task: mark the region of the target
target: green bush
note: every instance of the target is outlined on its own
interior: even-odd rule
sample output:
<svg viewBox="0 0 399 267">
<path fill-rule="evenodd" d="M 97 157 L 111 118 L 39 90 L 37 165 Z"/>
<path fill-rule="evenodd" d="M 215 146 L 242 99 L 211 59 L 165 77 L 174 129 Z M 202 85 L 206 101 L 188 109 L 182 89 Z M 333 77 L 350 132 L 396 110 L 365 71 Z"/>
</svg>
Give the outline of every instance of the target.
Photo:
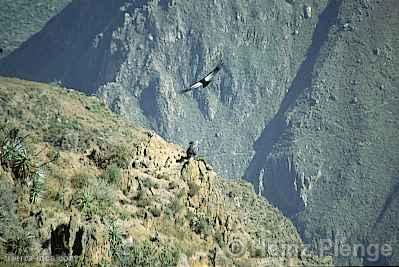
<svg viewBox="0 0 399 267">
<path fill-rule="evenodd" d="M 197 234 L 207 236 L 209 235 L 212 229 L 211 222 L 209 218 L 206 215 L 202 213 L 192 214 L 194 213 L 189 213 L 188 216 L 190 222 L 190 226 L 193 231 Z"/>
<path fill-rule="evenodd" d="M 37 231 L 35 229 L 31 220 L 27 220 L 22 224 L 18 218 L 16 212 L 16 196 L 11 185 L 0 179 L 0 236 L 3 241 L 3 249 L 6 253 L 13 254 L 17 256 L 30 256 L 33 254 L 34 240 L 37 235 Z"/>
<path fill-rule="evenodd" d="M 178 188 L 179 185 L 178 184 L 176 181 L 170 181 L 168 185 L 168 189 L 171 190 Z"/>
<path fill-rule="evenodd" d="M 72 203 L 82 212 L 82 214 L 88 218 L 91 218 L 95 215 L 104 216 L 108 214 L 115 200 L 115 197 L 111 188 L 103 181 L 99 180 L 96 184 L 90 184 L 78 190 L 74 195 Z"/>
<path fill-rule="evenodd" d="M 72 178 L 72 184 L 75 189 L 81 189 L 85 187 L 89 186 L 91 178 L 90 175 L 85 172 L 81 172 L 83 173 L 79 173 Z"/>
<path fill-rule="evenodd" d="M 185 206 L 184 201 L 184 193 L 183 191 L 179 191 L 176 196 L 171 202 L 168 206 L 165 211 L 169 216 L 173 216 L 181 211 L 184 207 Z"/>
<path fill-rule="evenodd" d="M 129 167 L 130 159 L 132 158 L 129 151 L 125 146 L 120 145 L 115 147 L 114 147 L 111 152 L 111 155 L 109 159 L 109 163 L 107 164 L 117 164 L 115 165 L 122 169 L 126 169 Z"/>
<path fill-rule="evenodd" d="M 156 206 L 152 206 L 150 209 L 151 214 L 155 217 L 160 217 L 162 212 L 160 207 Z"/>
<path fill-rule="evenodd" d="M 44 141 L 49 143 L 64 150 L 73 150 L 79 148 L 79 135 L 77 131 L 81 128 L 80 123 L 75 119 L 71 120 L 65 117 L 59 116 L 54 116 L 48 123 L 48 127 L 44 135 Z"/>
<path fill-rule="evenodd" d="M 136 203 L 137 207 L 143 208 L 151 205 L 152 201 L 150 197 L 142 191 L 140 191 L 137 196 L 136 199 L 137 202 Z"/>
<path fill-rule="evenodd" d="M 34 166 L 33 158 L 26 147 L 24 140 L 19 134 L 19 131 L 16 127 L 3 134 L 3 138 L 0 142 L 1 145 L 0 150 L 0 162 L 3 167 L 11 169 L 14 176 L 19 182 L 25 181 L 25 183 L 33 172 Z"/>
<path fill-rule="evenodd" d="M 123 244 L 123 241 L 121 232 L 119 227 L 113 220 L 108 226 L 108 237 L 110 244 L 110 249 L 111 257 L 113 258 L 114 262 L 121 263 L 125 263 L 126 259 L 126 249 Z"/>
<path fill-rule="evenodd" d="M 178 262 L 181 253 L 179 249 L 170 245 L 155 243 L 146 240 L 136 244 L 131 248 L 130 253 L 130 262 L 129 262 L 131 266 L 176 266 Z"/>
<path fill-rule="evenodd" d="M 140 178 L 142 182 L 142 186 L 146 188 L 151 188 L 155 187 L 156 182 L 155 184 L 150 178 L 146 177 L 147 178 Z"/>
<path fill-rule="evenodd" d="M 116 184 L 120 181 L 122 176 L 121 170 L 116 164 L 112 164 L 108 166 L 104 172 L 104 173 L 99 177 L 108 183 L 109 184 Z"/>
<path fill-rule="evenodd" d="M 32 226 L 28 227 L 26 225 L 22 226 L 20 223 L 16 225 L 11 225 L 9 229 L 9 235 L 6 244 L 6 252 L 11 253 L 17 256 L 32 256 L 33 252 L 34 243 L 35 235 L 32 233 L 36 232 Z"/>
</svg>

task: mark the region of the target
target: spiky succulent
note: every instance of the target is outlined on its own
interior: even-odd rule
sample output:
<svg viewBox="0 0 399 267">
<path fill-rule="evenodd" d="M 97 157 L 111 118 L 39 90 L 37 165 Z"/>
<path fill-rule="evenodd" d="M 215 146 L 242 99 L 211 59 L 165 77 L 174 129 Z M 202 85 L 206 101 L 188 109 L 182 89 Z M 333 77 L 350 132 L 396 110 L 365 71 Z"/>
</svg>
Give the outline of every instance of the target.
<svg viewBox="0 0 399 267">
<path fill-rule="evenodd" d="M 36 203 L 40 197 L 41 197 L 44 190 L 45 177 L 44 174 L 43 170 L 39 169 L 33 173 L 32 178 L 32 185 L 31 189 L 30 198 L 31 203 Z"/>
</svg>

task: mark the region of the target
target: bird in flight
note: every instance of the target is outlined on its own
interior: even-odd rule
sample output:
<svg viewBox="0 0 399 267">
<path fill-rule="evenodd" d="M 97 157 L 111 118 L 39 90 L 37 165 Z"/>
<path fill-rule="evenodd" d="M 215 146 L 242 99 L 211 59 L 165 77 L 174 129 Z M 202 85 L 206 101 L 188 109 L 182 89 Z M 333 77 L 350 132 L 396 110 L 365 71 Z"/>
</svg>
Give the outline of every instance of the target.
<svg viewBox="0 0 399 267">
<path fill-rule="evenodd" d="M 207 87 L 212 80 L 215 76 L 221 69 L 223 65 L 223 64 L 222 60 L 213 70 L 204 77 L 201 79 L 191 84 L 189 88 L 185 89 L 180 92 L 182 94 L 201 87 L 203 88 Z"/>
</svg>

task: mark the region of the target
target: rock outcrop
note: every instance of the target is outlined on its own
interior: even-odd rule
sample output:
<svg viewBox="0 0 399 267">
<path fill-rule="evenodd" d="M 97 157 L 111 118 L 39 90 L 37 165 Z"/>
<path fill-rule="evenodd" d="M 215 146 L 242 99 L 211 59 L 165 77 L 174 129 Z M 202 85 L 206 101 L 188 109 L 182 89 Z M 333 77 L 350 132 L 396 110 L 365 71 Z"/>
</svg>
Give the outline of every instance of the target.
<svg viewBox="0 0 399 267">
<path fill-rule="evenodd" d="M 85 97 L 73 91 L 25 81 L 0 78 L 1 122 L 2 131 L 0 138 L 0 185 L 1 195 L 8 196 L 6 201 L 12 208 L 0 211 L 10 213 L 10 216 L 0 216 L 0 252 L 8 253 L 2 260 L 8 262 L 18 259 L 24 261 L 44 262 L 62 259 L 85 265 L 112 264 L 142 266 L 167 265 L 191 266 L 198 264 L 213 266 L 240 266 L 264 264 L 331 265 L 331 258 L 314 256 L 301 253 L 304 246 L 294 226 L 277 210 L 256 194 L 249 183 L 242 181 L 230 181 L 222 179 L 204 159 L 185 159 L 184 149 L 169 143 L 153 132 L 137 128 L 115 116 L 95 98 Z M 282 247 L 277 252 L 268 250 L 267 244 L 289 244 L 298 249 L 293 252 L 287 251 Z M 35 175 L 41 169 L 43 187 L 38 187 Z M 22 228 L 14 228 L 4 220 L 10 218 Z M 26 171 L 24 176 L 15 175 L 22 165 Z M 30 196 L 34 191 L 36 195 L 35 201 Z"/>
</svg>

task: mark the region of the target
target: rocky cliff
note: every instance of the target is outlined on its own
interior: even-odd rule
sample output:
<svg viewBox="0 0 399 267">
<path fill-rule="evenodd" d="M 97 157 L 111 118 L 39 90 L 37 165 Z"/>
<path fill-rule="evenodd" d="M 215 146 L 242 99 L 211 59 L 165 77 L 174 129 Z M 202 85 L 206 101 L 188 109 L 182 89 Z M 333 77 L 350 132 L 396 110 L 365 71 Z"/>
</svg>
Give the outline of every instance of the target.
<svg viewBox="0 0 399 267">
<path fill-rule="evenodd" d="M 313 244 L 323 237 L 353 244 L 374 242 L 389 243 L 397 247 L 396 198 L 398 176 L 396 124 L 398 88 L 398 40 L 395 33 L 398 23 L 398 2 L 394 0 L 318 1 L 126 1 L 74 1 L 40 32 L 0 63 L 0 73 L 46 82 L 59 81 L 66 85 L 100 97 L 115 111 L 140 125 L 151 128 L 168 140 L 183 144 L 191 140 L 199 140 L 201 152 L 223 176 L 231 178 L 243 176 L 254 184 L 256 189 L 293 220 L 307 242 Z M 224 59 L 224 69 L 208 89 L 183 95 L 177 93 L 217 64 L 220 59 Z M 369 264 L 361 257 L 336 259 L 339 264 Z M 380 263 L 397 263 L 395 256 Z"/>
<path fill-rule="evenodd" d="M 76 1 L 63 10 L 57 17 L 23 46 L 1 62 L 0 71 L 5 75 L 47 82 L 60 81 L 66 86 L 82 90 L 103 97 L 112 109 L 145 126 L 150 127 L 167 139 L 184 145 L 191 140 L 198 140 L 203 154 L 214 162 L 216 170 L 230 178 L 242 176 L 254 152 L 253 144 L 278 108 L 312 40 L 313 28 L 317 21 L 317 13 L 325 7 L 325 1 L 316 1 L 306 19 L 303 3 L 276 1 L 256 1 L 250 4 L 240 1 L 204 2 L 190 1 Z M 209 89 L 184 95 L 176 94 L 217 64 L 222 58 L 226 66 Z M 328 31 L 327 24 L 319 29 L 324 33 Z"/>
<path fill-rule="evenodd" d="M 43 263 L 58 261 L 71 261 L 75 264 L 91 265 L 104 264 L 128 266 L 243 266 L 263 264 L 268 265 L 331 265 L 330 257 L 320 258 L 300 253 L 303 245 L 295 228 L 283 215 L 255 193 L 249 183 L 241 181 L 227 181 L 218 176 L 204 159 L 185 159 L 185 153 L 180 147 L 166 142 L 153 132 L 137 128 L 117 117 L 95 98 L 85 97 L 73 91 L 25 81 L 0 78 L 1 117 L 0 156 L 1 161 L 0 174 L 1 205 L 0 210 L 0 261 L 16 264 L 16 262 Z M 294 253 L 267 249 L 265 244 L 291 244 L 299 250 Z"/>
<path fill-rule="evenodd" d="M 337 259 L 337 264 L 380 264 L 384 265 L 397 263 L 398 239 L 398 227 L 392 220 L 398 220 L 398 212 L 394 211 L 398 204 L 397 196 L 399 171 L 399 139 L 396 133 L 399 128 L 397 117 L 398 113 L 399 59 L 399 40 L 396 36 L 399 20 L 396 15 L 399 10 L 398 1 L 344 1 L 336 12 L 336 23 L 331 26 L 327 42 L 319 48 L 317 60 L 304 60 L 278 112 L 268 124 L 255 144 L 256 153 L 247 172 L 255 185 L 260 179 L 263 183 L 263 194 L 294 220 L 304 239 L 309 243 L 325 238 L 348 244 L 391 244 L 394 248 L 394 256 L 373 263 L 364 258 L 351 258 Z M 302 71 L 310 62 L 312 66 L 311 71 Z M 316 26 L 315 33 L 319 37 L 324 35 Z M 287 101 L 292 103 L 292 98 L 296 98 L 291 106 L 284 105 Z M 320 18 L 328 22 L 324 17 L 327 13 L 321 13 Z M 310 54 L 317 51 L 308 50 Z"/>
<path fill-rule="evenodd" d="M 65 6 L 71 2 L 71 0 L 39 0 L 35 1 L 25 0 L 3 0 L 0 6 L 0 58 L 7 56 L 35 33 L 41 30 L 51 17 L 59 13 Z"/>
</svg>

